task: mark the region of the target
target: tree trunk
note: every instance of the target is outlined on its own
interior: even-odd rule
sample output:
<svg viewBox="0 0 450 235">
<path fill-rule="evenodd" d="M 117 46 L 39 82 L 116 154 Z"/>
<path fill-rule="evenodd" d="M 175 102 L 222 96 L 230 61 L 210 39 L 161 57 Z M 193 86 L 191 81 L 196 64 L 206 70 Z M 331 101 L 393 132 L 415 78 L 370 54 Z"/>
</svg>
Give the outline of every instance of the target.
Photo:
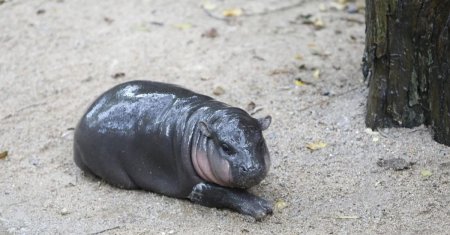
<svg viewBox="0 0 450 235">
<path fill-rule="evenodd" d="M 404 127 L 412 127 L 424 124 L 431 126 L 435 140 L 450 146 L 450 44 L 449 40 L 450 10 L 450 0 L 366 0 L 366 44 L 363 62 L 363 74 L 368 81 L 369 91 L 366 119 L 366 125 L 371 128 L 399 126 Z"/>
</svg>

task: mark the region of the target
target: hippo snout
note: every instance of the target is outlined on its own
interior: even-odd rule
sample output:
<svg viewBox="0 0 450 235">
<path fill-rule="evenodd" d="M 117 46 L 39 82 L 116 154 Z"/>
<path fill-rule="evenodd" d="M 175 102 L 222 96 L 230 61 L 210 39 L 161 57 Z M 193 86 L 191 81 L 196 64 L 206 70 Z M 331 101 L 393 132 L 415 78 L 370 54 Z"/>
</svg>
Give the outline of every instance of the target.
<svg viewBox="0 0 450 235">
<path fill-rule="evenodd" d="M 259 183 L 263 180 L 266 175 L 266 171 L 262 165 L 251 165 L 253 166 L 240 165 L 238 169 L 237 173 L 234 178 L 235 187 L 244 188 L 248 188 L 258 184 Z"/>
<path fill-rule="evenodd" d="M 239 171 L 240 169 L 240 172 L 244 174 L 251 173 L 257 173 L 261 171 L 262 170 L 262 166 L 258 165 L 260 166 L 247 166 L 243 165 L 245 166 L 240 166 Z"/>
</svg>

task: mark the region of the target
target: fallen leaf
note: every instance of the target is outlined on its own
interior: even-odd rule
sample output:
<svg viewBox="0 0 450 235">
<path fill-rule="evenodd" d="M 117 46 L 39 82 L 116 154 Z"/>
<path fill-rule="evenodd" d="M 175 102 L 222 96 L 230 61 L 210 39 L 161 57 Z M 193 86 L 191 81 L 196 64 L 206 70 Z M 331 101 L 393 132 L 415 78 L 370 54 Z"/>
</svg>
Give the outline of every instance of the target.
<svg viewBox="0 0 450 235">
<path fill-rule="evenodd" d="M 276 70 L 272 70 L 269 74 L 271 76 L 283 74 L 289 74 L 293 73 L 292 70 L 286 69 L 274 69 Z"/>
<path fill-rule="evenodd" d="M 216 9 L 217 6 L 214 4 L 208 1 L 204 1 L 206 2 L 203 2 L 202 6 L 205 10 L 209 10 L 210 11 Z"/>
<path fill-rule="evenodd" d="M 103 19 L 107 24 L 111 24 L 115 21 L 114 20 L 108 17 L 104 17 Z"/>
<path fill-rule="evenodd" d="M 297 15 L 296 20 L 301 20 L 302 24 L 309 25 L 313 24 L 314 23 L 312 19 L 313 14 L 302 14 L 298 16 Z"/>
<path fill-rule="evenodd" d="M 156 26 L 164 26 L 164 23 L 156 21 L 150 21 L 149 23 Z"/>
<path fill-rule="evenodd" d="M 429 170 L 422 170 L 421 172 L 421 176 L 424 177 L 430 177 L 432 174 L 433 173 Z"/>
<path fill-rule="evenodd" d="M 330 52 L 326 52 L 318 48 L 311 48 L 311 54 L 317 56 L 319 56 L 323 58 L 328 58 L 331 54 Z"/>
<path fill-rule="evenodd" d="M 341 11 L 345 9 L 346 7 L 346 3 L 342 3 L 330 2 L 329 7 L 330 9 L 335 10 Z"/>
<path fill-rule="evenodd" d="M 317 141 L 317 142 L 307 144 L 306 147 L 312 152 L 326 147 L 327 145 L 327 144 L 321 141 Z"/>
<path fill-rule="evenodd" d="M 305 85 L 305 81 L 304 83 L 300 78 L 298 78 L 294 80 L 294 84 L 297 86 L 304 86 Z"/>
<path fill-rule="evenodd" d="M 120 78 L 125 77 L 125 73 L 123 72 L 120 72 L 116 73 L 110 76 L 114 79 L 116 79 Z"/>
<path fill-rule="evenodd" d="M 324 12 L 328 10 L 325 4 L 321 3 L 320 5 L 319 3 L 319 10 L 322 12 Z"/>
<path fill-rule="evenodd" d="M 318 29 L 322 29 L 326 26 L 325 25 L 322 19 L 319 18 L 315 20 L 313 24 L 315 29 L 320 30 Z"/>
<path fill-rule="evenodd" d="M 0 152 L 0 159 L 5 159 L 8 155 L 8 151 L 2 151 L 4 152 Z"/>
<path fill-rule="evenodd" d="M 306 45 L 310 48 L 315 48 L 318 46 L 314 43 L 309 43 Z"/>
<path fill-rule="evenodd" d="M 294 84 L 297 86 L 312 85 L 313 83 L 306 81 L 303 80 L 299 77 L 297 77 L 296 79 L 295 77 Z"/>
<path fill-rule="evenodd" d="M 248 112 L 252 111 L 256 108 L 256 104 L 252 101 L 248 103 L 246 109 Z"/>
<path fill-rule="evenodd" d="M 212 38 L 216 38 L 218 35 L 218 33 L 216 29 L 214 28 L 210 28 L 212 29 L 207 30 L 203 33 L 202 34 L 201 36 L 203 37 Z"/>
<path fill-rule="evenodd" d="M 296 54 L 294 58 L 297 60 L 302 60 L 305 58 L 300 54 Z"/>
<path fill-rule="evenodd" d="M 40 15 L 46 13 L 46 10 L 44 9 L 40 9 L 35 13 L 38 15 Z"/>
<path fill-rule="evenodd" d="M 223 11 L 223 15 L 226 17 L 234 17 L 241 16 L 243 12 L 242 9 L 238 8 L 230 8 L 232 9 L 227 9 Z"/>
<path fill-rule="evenodd" d="M 319 79 L 320 77 L 320 70 L 318 69 L 314 69 L 313 73 L 313 77 L 316 79 Z"/>
<path fill-rule="evenodd" d="M 174 27 L 181 30 L 186 30 L 192 28 L 192 24 L 188 23 L 177 23 L 179 24 L 175 24 Z"/>
<path fill-rule="evenodd" d="M 275 209 L 276 211 L 280 211 L 286 208 L 287 206 L 288 208 L 288 204 L 282 199 L 277 199 L 275 203 Z"/>
<path fill-rule="evenodd" d="M 144 23 L 141 24 L 136 27 L 137 32 L 138 31 L 147 32 L 150 32 L 151 31 L 148 25 Z"/>
</svg>

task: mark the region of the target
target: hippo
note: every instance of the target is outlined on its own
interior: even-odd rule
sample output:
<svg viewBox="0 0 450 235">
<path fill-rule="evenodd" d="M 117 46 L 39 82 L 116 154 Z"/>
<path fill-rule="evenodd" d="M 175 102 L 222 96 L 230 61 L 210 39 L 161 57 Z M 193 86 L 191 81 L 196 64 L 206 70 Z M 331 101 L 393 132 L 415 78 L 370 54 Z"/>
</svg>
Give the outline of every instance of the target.
<svg viewBox="0 0 450 235">
<path fill-rule="evenodd" d="M 176 198 L 188 199 L 195 203 L 208 207 L 227 208 L 260 220 L 272 212 L 272 204 L 264 199 L 249 193 L 245 190 L 256 185 L 264 179 L 270 167 L 270 155 L 262 131 L 267 129 L 271 122 L 271 115 L 256 120 L 243 110 L 175 85 L 150 81 L 130 81 L 116 86 L 102 94 L 87 110 L 75 128 L 74 139 L 74 160 L 77 166 L 84 171 L 100 178 L 111 185 L 124 189 L 137 189 L 149 191 Z"/>
</svg>

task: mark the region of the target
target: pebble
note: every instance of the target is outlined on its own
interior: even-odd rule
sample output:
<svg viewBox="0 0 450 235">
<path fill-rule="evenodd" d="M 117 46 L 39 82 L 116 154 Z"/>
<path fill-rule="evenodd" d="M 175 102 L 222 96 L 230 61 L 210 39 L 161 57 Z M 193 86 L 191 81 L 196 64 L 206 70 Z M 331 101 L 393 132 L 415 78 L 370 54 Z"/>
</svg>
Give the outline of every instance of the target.
<svg viewBox="0 0 450 235">
<path fill-rule="evenodd" d="M 351 14 L 358 13 L 358 9 L 357 5 L 353 3 L 349 3 L 347 6 L 347 12 Z"/>
<path fill-rule="evenodd" d="M 223 88 L 220 86 L 215 86 L 213 90 L 213 94 L 219 96 L 224 94 L 225 92 L 224 88 Z"/>
<path fill-rule="evenodd" d="M 65 215 L 69 214 L 69 210 L 68 212 L 67 208 L 62 208 L 60 212 L 60 214 L 64 216 Z"/>
</svg>

